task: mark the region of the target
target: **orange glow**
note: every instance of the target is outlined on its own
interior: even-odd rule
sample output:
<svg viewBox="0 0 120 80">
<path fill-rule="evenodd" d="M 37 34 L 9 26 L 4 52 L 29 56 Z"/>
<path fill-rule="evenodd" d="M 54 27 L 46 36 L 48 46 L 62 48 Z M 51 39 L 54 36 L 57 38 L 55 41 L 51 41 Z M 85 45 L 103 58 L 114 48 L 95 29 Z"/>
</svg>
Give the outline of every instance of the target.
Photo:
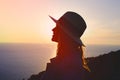
<svg viewBox="0 0 120 80">
<path fill-rule="evenodd" d="M 55 27 L 55 23 L 50 19 L 48 15 L 50 15 L 57 19 L 59 19 L 66 11 L 71 10 L 81 14 L 80 15 L 86 20 L 87 26 L 88 26 L 83 36 L 82 37 L 83 42 L 86 44 L 115 44 L 119 45 L 120 36 L 119 33 L 119 28 L 118 26 L 120 25 L 119 21 L 120 20 L 115 18 L 115 20 L 111 21 L 111 19 L 107 19 L 107 16 L 112 16 L 107 14 L 106 17 L 102 17 L 106 10 L 100 11 L 104 13 L 98 13 L 98 9 L 95 7 L 94 6 L 90 7 L 91 5 L 86 3 L 88 5 L 83 5 L 86 1 L 81 1 L 80 3 L 81 5 L 79 5 L 73 1 L 69 2 L 75 5 L 68 5 L 67 2 L 60 0 L 62 1 L 56 1 L 52 2 L 48 0 L 41 1 L 41 0 L 18 0 L 4 0 L 0 1 L 0 42 L 5 42 L 30 43 L 51 43 L 52 31 L 50 30 Z M 68 8 L 71 6 L 71 9 Z M 88 7 L 91 8 L 91 9 L 88 9 Z M 92 7 L 93 8 L 95 9 L 93 11 Z M 60 5 L 61 3 L 62 5 L 62 6 Z M 108 22 L 108 23 L 106 22 L 107 20 Z M 68 7 L 65 6 L 67 5 Z M 113 12 L 115 11 L 110 11 Z M 58 4 L 59 2 L 59 6 Z M 93 15 L 94 13 L 94 17 Z"/>
</svg>

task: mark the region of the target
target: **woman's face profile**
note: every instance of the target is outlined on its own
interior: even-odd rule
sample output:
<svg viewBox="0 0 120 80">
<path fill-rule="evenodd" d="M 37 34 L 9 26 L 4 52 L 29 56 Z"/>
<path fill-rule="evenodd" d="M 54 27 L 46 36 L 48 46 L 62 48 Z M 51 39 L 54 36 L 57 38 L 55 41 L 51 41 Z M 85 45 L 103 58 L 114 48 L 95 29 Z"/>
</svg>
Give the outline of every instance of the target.
<svg viewBox="0 0 120 80">
<path fill-rule="evenodd" d="M 58 42 L 59 32 L 59 28 L 57 24 L 56 27 L 52 29 L 53 32 L 52 41 Z"/>
</svg>

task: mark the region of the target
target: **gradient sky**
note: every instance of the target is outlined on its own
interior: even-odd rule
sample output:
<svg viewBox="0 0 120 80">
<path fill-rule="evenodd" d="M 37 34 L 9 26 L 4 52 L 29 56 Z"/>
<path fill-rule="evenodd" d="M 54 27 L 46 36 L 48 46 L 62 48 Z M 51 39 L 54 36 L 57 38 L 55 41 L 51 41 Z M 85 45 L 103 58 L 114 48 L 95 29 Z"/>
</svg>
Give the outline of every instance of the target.
<svg viewBox="0 0 120 80">
<path fill-rule="evenodd" d="M 85 20 L 87 24 L 87 29 L 82 37 L 83 42 L 86 44 L 103 44 L 120 45 L 120 0 L 0 0 L 0 43 L 25 43 L 51 43 L 51 39 L 52 33 L 51 29 L 55 27 L 55 23 L 47 16 L 50 15 L 58 19 L 67 11 L 74 11 L 80 14 Z"/>
</svg>

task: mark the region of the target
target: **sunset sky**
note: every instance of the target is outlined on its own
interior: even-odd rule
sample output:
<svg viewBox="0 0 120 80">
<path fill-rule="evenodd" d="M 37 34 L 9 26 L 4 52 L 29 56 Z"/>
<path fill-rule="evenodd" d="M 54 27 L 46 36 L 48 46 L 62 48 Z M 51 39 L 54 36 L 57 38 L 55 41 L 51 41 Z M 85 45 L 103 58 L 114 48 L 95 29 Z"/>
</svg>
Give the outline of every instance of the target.
<svg viewBox="0 0 120 80">
<path fill-rule="evenodd" d="M 55 23 L 47 16 L 50 15 L 54 17 L 54 18 L 58 19 L 67 11 L 72 11 L 76 12 L 82 16 L 85 20 L 87 24 L 87 28 L 83 36 L 82 37 L 83 42 L 86 44 L 105 44 L 116 45 L 120 45 L 120 0 L 0 0 L 0 43 L 51 43 L 52 32 L 51 29 L 55 27 Z"/>
</svg>

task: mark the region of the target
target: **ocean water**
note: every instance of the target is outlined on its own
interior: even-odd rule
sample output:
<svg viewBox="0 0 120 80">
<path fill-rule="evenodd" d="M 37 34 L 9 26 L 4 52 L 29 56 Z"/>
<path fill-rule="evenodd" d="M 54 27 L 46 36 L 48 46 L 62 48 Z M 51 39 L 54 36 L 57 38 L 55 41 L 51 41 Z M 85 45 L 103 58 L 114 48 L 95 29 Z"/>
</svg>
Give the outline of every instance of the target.
<svg viewBox="0 0 120 80">
<path fill-rule="evenodd" d="M 1 43 L 0 46 L 0 80 L 22 80 L 23 78 L 27 79 L 29 77 L 33 74 L 36 74 L 40 72 L 41 71 L 45 70 L 46 64 L 48 61 L 49 63 L 49 59 L 55 56 L 56 50 L 56 44 L 5 44 Z M 115 46 L 109 45 L 87 45 L 86 49 L 85 50 L 85 56 L 87 57 L 96 56 L 107 53 L 111 51 L 115 51 L 120 49 L 120 46 L 114 45 Z"/>
</svg>

